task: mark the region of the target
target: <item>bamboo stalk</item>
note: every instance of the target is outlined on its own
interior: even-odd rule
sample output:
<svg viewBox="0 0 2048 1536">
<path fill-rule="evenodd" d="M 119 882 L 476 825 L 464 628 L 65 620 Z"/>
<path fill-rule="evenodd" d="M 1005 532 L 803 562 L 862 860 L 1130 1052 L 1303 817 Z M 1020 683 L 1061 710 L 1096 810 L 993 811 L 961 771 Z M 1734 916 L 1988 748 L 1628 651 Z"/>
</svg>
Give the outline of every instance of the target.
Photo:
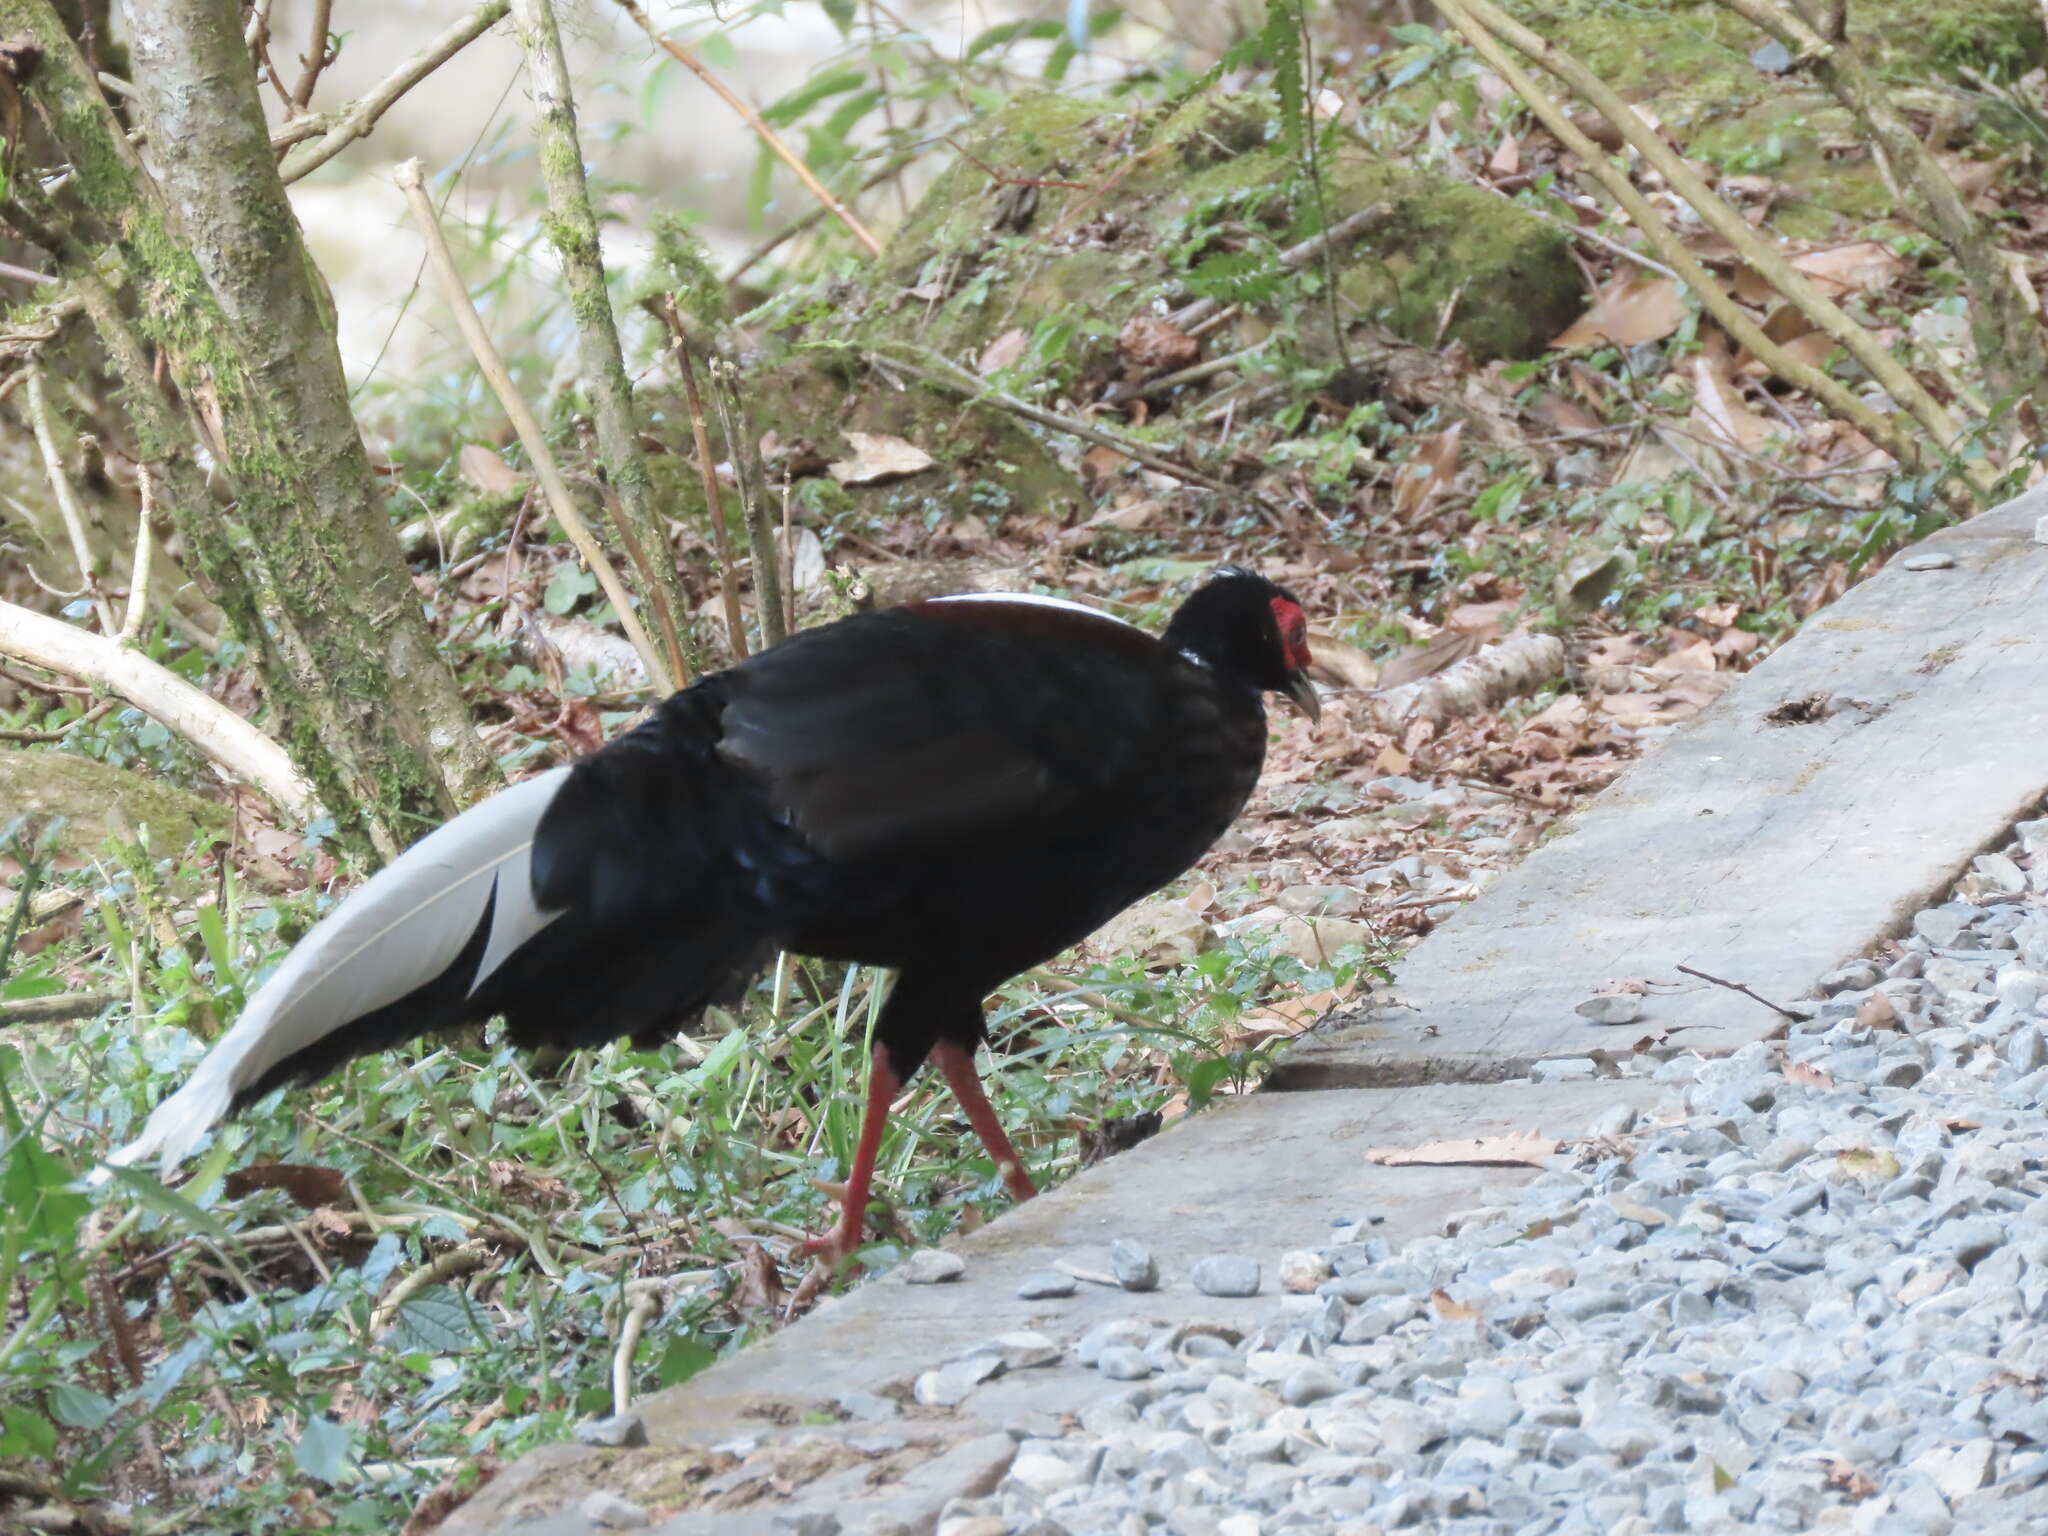
<svg viewBox="0 0 2048 1536">
<path fill-rule="evenodd" d="M 692 671 L 674 618 L 687 598 L 653 494 L 652 482 L 640 444 L 641 421 L 625 365 L 605 273 L 600 232 L 585 176 L 572 86 L 552 0 L 513 0 L 513 18 L 525 54 L 534 110 L 534 128 L 549 208 L 546 231 L 559 261 L 577 337 L 579 361 L 594 424 L 598 455 L 615 501 L 608 507 L 627 555 L 638 570 L 656 621 L 666 623 L 671 668 L 678 678 Z"/>
<path fill-rule="evenodd" d="M 720 564 L 721 605 L 734 660 L 745 660 L 749 654 L 737 591 L 735 566 L 700 391 L 697 383 L 684 324 L 672 297 L 663 297 L 662 314 L 672 333 L 673 350 L 685 391 L 716 556 Z"/>
<path fill-rule="evenodd" d="M 443 294 L 479 366 L 501 402 L 531 462 L 554 516 L 606 593 L 655 690 L 666 696 L 676 685 L 665 661 L 633 610 L 632 599 L 611 560 L 580 513 L 536 418 L 519 394 L 463 283 L 424 187 L 419 161 L 413 158 L 396 167 L 396 176 L 427 246 L 428 255 Z"/>
</svg>

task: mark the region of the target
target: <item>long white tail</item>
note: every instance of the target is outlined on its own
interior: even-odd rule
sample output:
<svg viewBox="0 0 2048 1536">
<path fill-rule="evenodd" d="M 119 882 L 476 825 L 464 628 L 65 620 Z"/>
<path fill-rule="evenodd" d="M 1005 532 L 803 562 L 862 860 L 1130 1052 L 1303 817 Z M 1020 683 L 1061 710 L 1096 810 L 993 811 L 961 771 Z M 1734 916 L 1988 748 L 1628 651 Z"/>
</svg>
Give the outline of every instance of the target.
<svg viewBox="0 0 2048 1536">
<path fill-rule="evenodd" d="M 182 1087 L 155 1109 L 138 1137 L 109 1160 L 129 1165 L 159 1152 L 166 1168 L 185 1158 L 245 1091 L 313 1045 L 434 980 L 456 961 L 488 909 L 492 924 L 474 982 L 480 982 L 559 914 L 540 911 L 533 901 L 530 867 L 532 843 L 541 818 L 570 771 L 564 767 L 522 782 L 465 812 L 414 845 L 353 893 L 300 942 Z"/>
</svg>

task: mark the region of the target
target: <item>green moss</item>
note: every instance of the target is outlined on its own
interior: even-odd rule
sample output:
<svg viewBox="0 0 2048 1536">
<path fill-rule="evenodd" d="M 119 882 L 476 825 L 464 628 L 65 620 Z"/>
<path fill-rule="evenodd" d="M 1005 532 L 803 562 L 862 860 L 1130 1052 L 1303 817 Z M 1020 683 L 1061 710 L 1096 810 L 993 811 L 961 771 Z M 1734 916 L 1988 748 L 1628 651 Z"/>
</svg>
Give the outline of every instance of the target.
<svg viewBox="0 0 2048 1536">
<path fill-rule="evenodd" d="M 961 161 L 941 175 L 889 245 L 876 298 L 854 334 L 863 343 L 895 336 L 966 358 L 1009 329 L 1052 319 L 1067 328 L 1071 369 L 1108 357 L 1121 324 L 1156 300 L 1186 298 L 1185 275 L 1160 261 L 1161 251 L 1196 260 L 1219 225 L 1283 246 L 1305 238 L 1314 228 L 1269 98 L 1204 94 L 1152 115 L 1112 112 L 1060 96 L 1020 96 L 979 124 Z M 1396 217 L 1339 255 L 1344 292 L 1401 335 L 1434 342 L 1448 306 L 1447 337 L 1462 340 L 1480 357 L 1528 355 L 1574 314 L 1582 296 L 1562 235 L 1497 198 L 1426 172 L 1393 173 L 1359 146 L 1339 141 L 1325 159 L 1325 203 L 1333 222 L 1374 201 L 1392 199 Z M 902 289 L 928 295 L 912 306 L 902 302 Z"/>
<path fill-rule="evenodd" d="M 230 818 L 223 807 L 185 791 L 98 761 L 55 750 L 0 750 L 0 803 L 9 819 L 22 815 L 44 825 L 60 817 L 66 822 L 56 838 L 58 858 L 69 865 L 85 862 L 101 851 L 110 836 L 130 837 L 147 827 L 150 846 L 163 853 L 184 853 L 226 838 Z"/>
</svg>

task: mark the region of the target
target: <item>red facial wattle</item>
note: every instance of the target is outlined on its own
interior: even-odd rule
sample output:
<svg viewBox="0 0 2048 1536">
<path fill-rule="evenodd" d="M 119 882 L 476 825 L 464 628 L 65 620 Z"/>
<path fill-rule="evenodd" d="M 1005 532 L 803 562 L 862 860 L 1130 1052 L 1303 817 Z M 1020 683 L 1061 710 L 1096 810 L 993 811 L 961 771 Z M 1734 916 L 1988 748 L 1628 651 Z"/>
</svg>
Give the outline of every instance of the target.
<svg viewBox="0 0 2048 1536">
<path fill-rule="evenodd" d="M 1269 601 L 1281 641 L 1284 662 L 1289 671 L 1305 671 L 1311 664 L 1312 658 L 1309 650 L 1306 615 L 1299 604 L 1288 598 L 1276 596 Z"/>
</svg>

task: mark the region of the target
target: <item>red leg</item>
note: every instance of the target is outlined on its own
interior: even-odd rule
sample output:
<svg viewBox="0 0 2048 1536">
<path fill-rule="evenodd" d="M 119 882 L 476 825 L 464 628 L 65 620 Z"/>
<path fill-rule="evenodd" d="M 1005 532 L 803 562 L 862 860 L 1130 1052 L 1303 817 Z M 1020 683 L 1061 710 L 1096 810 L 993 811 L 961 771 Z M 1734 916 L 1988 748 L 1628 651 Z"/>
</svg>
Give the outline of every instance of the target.
<svg viewBox="0 0 2048 1536">
<path fill-rule="evenodd" d="M 799 1255 L 817 1257 L 836 1270 L 860 1245 L 873 1170 L 891 1102 L 902 1085 L 890 1067 L 886 1051 L 878 1046 L 872 1054 L 867 1095 L 854 1161 L 843 1190 L 841 1217 L 834 1229 L 802 1243 L 796 1251 Z"/>
<path fill-rule="evenodd" d="M 983 1089 L 971 1052 L 946 1041 L 934 1046 L 931 1057 L 936 1060 L 976 1134 L 991 1155 L 1013 1198 L 1021 1202 L 1033 1197 L 1036 1191 Z"/>
</svg>

